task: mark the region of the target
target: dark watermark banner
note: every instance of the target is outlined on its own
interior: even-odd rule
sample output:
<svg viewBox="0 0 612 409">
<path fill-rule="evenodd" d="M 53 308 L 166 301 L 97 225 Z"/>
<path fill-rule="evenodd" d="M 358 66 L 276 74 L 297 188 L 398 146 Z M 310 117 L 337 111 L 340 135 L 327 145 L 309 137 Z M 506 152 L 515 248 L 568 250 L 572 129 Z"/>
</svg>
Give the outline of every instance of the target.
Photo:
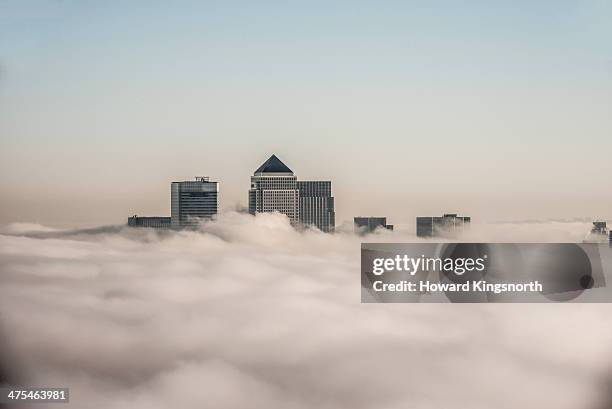
<svg viewBox="0 0 612 409">
<path fill-rule="evenodd" d="M 361 301 L 365 303 L 459 302 L 463 303 L 512 302 L 612 302 L 612 253 L 612 248 L 607 244 L 586 243 L 582 244 L 566 243 L 363 243 L 361 247 Z"/>
</svg>

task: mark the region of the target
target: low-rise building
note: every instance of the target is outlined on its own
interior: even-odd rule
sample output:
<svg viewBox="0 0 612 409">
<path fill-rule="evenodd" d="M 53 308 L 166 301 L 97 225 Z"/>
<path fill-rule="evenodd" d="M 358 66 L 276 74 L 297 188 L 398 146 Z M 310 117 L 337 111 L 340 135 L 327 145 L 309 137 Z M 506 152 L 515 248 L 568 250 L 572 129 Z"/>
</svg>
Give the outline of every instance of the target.
<svg viewBox="0 0 612 409">
<path fill-rule="evenodd" d="M 381 228 L 389 230 L 393 230 L 393 225 L 387 224 L 387 217 L 354 217 L 354 228 L 356 233 L 363 233 L 374 232 L 377 228 Z"/>
<path fill-rule="evenodd" d="M 135 215 L 128 218 L 128 226 L 133 227 L 163 228 L 171 228 L 171 217 L 160 217 L 156 216 L 142 217 Z"/>
<path fill-rule="evenodd" d="M 463 232 L 466 227 L 468 227 L 471 222 L 471 218 L 466 216 L 459 216 L 456 214 L 445 214 L 441 217 L 416 217 L 416 232 L 418 237 L 452 236 Z"/>
</svg>

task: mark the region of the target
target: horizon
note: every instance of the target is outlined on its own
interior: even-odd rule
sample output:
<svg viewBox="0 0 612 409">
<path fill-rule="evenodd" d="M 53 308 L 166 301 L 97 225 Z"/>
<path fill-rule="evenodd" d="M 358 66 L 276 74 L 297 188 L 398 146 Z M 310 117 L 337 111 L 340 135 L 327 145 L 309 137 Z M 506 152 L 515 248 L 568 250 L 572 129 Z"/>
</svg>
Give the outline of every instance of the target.
<svg viewBox="0 0 612 409">
<path fill-rule="evenodd" d="M 478 215 L 468 214 L 456 209 L 442 209 L 438 214 L 433 213 L 408 215 L 404 213 L 404 218 L 395 220 L 382 210 L 366 214 L 356 214 L 337 221 L 337 226 L 352 224 L 355 217 L 386 217 L 388 222 L 404 230 L 415 227 L 415 218 L 423 216 L 439 216 L 449 213 L 454 213 L 464 216 L 470 216 L 475 224 L 533 223 L 558 222 L 586 222 L 590 223 L 597 220 L 607 221 L 611 218 L 594 216 L 578 215 L 569 215 L 553 217 L 529 218 L 516 218 L 478 219 Z M 174 182 L 194 180 L 201 177 L 195 175 L 190 178 L 172 180 L 168 181 L 167 203 L 167 212 L 157 214 L 146 214 L 137 210 L 131 213 L 126 213 L 122 219 L 112 222 L 101 223 L 93 220 L 81 221 L 57 221 L 19 220 L 4 220 L 2 224 L 6 226 L 13 224 L 38 224 L 49 227 L 60 228 L 94 227 L 108 225 L 123 225 L 128 217 L 134 216 L 145 217 L 170 217 L 170 185 Z M 242 213 L 247 211 L 248 207 L 246 201 L 222 206 L 223 198 L 222 192 L 219 197 L 219 213 L 225 213 L 235 211 Z M 223 190 L 223 182 L 211 176 L 205 175 L 213 182 L 218 182 L 221 193 Z M 327 178 L 323 177 L 319 180 L 332 180 L 332 193 L 338 203 L 338 198 L 334 192 L 334 185 L 332 177 Z M 298 180 L 313 180 L 313 178 L 302 179 L 295 171 L 294 175 L 298 176 Z M 274 152 L 270 156 L 278 156 Z"/>
</svg>

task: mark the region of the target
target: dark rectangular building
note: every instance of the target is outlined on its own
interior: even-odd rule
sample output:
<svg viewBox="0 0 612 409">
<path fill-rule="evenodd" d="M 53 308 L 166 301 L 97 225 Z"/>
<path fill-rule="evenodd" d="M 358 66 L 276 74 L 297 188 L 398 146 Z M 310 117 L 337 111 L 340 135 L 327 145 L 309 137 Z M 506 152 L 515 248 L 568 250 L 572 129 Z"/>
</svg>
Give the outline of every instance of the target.
<svg viewBox="0 0 612 409">
<path fill-rule="evenodd" d="M 171 217 L 140 217 L 135 215 L 128 218 L 128 226 L 133 227 L 163 228 L 171 228 Z"/>
<path fill-rule="evenodd" d="M 331 181 L 298 181 L 297 186 L 299 193 L 299 219 L 301 224 L 314 226 L 324 232 L 333 232 L 335 228 L 335 221 L 334 200 L 331 189 Z"/>
<path fill-rule="evenodd" d="M 194 181 L 172 182 L 171 187 L 171 224 L 173 228 L 192 227 L 197 226 L 201 220 L 209 220 L 218 213 L 218 196 L 219 186 L 218 182 L 211 182 L 208 177 L 196 177 Z"/>
<path fill-rule="evenodd" d="M 389 230 L 393 230 L 393 225 L 388 225 L 386 217 L 354 217 L 354 224 L 355 232 L 360 233 L 374 232 L 378 228 L 383 228 Z"/>
<path fill-rule="evenodd" d="M 471 222 L 471 217 L 459 216 L 456 214 L 445 214 L 441 217 L 417 217 L 416 222 L 416 232 L 418 237 L 428 237 L 453 235 L 462 232 Z"/>
</svg>

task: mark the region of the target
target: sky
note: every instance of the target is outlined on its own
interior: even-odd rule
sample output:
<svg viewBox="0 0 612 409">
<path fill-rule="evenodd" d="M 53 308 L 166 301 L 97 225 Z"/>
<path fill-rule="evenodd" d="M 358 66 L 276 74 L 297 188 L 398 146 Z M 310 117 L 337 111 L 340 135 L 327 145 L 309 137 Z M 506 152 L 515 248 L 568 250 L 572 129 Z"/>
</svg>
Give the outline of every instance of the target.
<svg viewBox="0 0 612 409">
<path fill-rule="evenodd" d="M 415 216 L 457 212 L 481 221 L 585 217 L 612 219 L 612 137 L 612 4 L 606 1 L 418 2 L 176 2 L 0 1 L 0 223 L 27 222 L 55 225 L 124 224 L 128 215 L 169 215 L 169 182 L 204 174 L 220 182 L 221 208 L 246 206 L 250 174 L 274 152 L 302 179 L 332 179 L 338 222 L 360 215 L 388 215 L 392 224 L 412 223 Z"/>
</svg>

